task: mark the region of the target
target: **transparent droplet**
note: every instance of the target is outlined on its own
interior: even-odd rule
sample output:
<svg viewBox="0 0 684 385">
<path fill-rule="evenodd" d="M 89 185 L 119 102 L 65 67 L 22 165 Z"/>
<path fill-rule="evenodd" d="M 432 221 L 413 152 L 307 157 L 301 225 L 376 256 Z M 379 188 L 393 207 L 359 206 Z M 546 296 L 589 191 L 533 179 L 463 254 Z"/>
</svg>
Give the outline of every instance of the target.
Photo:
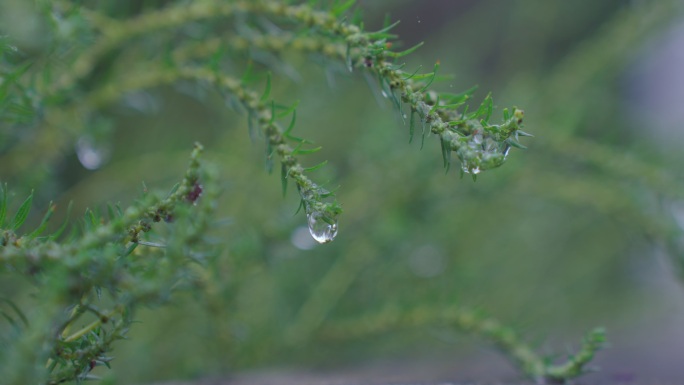
<svg viewBox="0 0 684 385">
<path fill-rule="evenodd" d="M 95 170 L 100 168 L 109 158 L 109 150 L 101 146 L 98 146 L 92 138 L 88 136 L 84 136 L 79 138 L 75 146 L 76 153 L 79 161 L 83 167 L 89 170 Z"/>
<path fill-rule="evenodd" d="M 479 168 L 479 167 L 470 168 L 466 165 L 462 165 L 462 170 L 466 173 L 478 174 L 482 171 Z"/>
<path fill-rule="evenodd" d="M 331 222 L 325 220 L 324 214 L 316 211 L 307 214 L 309 232 L 314 239 L 320 244 L 331 242 L 337 234 L 338 228 L 336 220 L 332 219 Z"/>
<path fill-rule="evenodd" d="M 388 98 L 389 98 L 389 97 L 388 93 L 384 90 L 381 90 L 381 93 L 383 97 Z"/>
<path fill-rule="evenodd" d="M 506 159 L 508 155 L 510 150 L 510 146 L 507 144 L 504 148 L 503 152 L 504 160 Z"/>
</svg>

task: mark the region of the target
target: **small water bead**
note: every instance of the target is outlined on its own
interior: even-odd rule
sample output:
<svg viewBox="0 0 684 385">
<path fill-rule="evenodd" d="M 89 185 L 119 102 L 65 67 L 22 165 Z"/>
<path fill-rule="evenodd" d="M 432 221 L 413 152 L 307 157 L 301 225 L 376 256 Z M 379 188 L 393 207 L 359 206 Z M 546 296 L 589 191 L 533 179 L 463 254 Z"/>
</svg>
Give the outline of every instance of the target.
<svg viewBox="0 0 684 385">
<path fill-rule="evenodd" d="M 465 164 L 463 164 L 462 167 L 463 172 L 467 173 L 478 174 L 481 172 L 480 168 L 478 167 L 469 168 L 469 166 Z"/>
<path fill-rule="evenodd" d="M 472 136 L 472 140 L 474 144 L 479 145 L 483 143 L 483 138 L 482 134 L 475 134 Z"/>
<path fill-rule="evenodd" d="M 331 224 L 325 220 L 323 213 L 314 211 L 307 214 L 309 232 L 314 239 L 320 244 L 331 242 L 337 234 L 338 228 L 337 221 L 333 219 Z"/>
</svg>

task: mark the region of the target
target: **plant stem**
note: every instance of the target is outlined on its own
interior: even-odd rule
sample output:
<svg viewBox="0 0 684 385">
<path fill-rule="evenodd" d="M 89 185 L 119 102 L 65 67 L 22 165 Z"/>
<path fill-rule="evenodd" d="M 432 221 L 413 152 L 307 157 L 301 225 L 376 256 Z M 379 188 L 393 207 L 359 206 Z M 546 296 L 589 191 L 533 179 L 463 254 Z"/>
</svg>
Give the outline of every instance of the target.
<svg viewBox="0 0 684 385">
<path fill-rule="evenodd" d="M 520 338 L 514 330 L 501 324 L 497 319 L 483 316 L 477 312 L 466 307 L 453 306 L 448 308 L 422 307 L 410 310 L 389 308 L 384 311 L 349 320 L 334 322 L 322 327 L 319 334 L 324 339 L 340 339 L 359 338 L 391 330 L 406 328 L 423 327 L 432 324 L 446 324 L 468 333 L 479 335 L 495 344 L 531 378 L 540 381 L 562 382 L 585 373 L 585 367 L 592 359 L 596 351 L 600 349 L 605 341 L 605 333 L 602 328 L 591 331 L 584 339 L 578 354 L 569 358 L 567 362 L 559 365 L 551 365 Z"/>
<path fill-rule="evenodd" d="M 108 322 L 111 317 L 116 314 L 120 314 L 124 309 L 120 307 L 109 311 L 102 314 L 103 315 L 96 320 L 85 326 L 81 329 L 75 332 L 62 340 L 66 342 L 70 342 L 75 341 L 84 336 L 95 329 L 100 326 L 104 323 Z"/>
</svg>

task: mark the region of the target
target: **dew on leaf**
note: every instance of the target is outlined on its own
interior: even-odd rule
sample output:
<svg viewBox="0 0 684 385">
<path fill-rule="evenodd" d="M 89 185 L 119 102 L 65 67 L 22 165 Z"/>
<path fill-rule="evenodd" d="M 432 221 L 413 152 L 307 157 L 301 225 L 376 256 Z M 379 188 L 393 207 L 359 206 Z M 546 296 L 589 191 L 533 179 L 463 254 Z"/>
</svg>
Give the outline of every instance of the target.
<svg viewBox="0 0 684 385">
<path fill-rule="evenodd" d="M 320 244 L 331 242 L 337 234 L 338 228 L 336 219 L 326 218 L 324 213 L 313 211 L 307 214 L 309 232 L 314 239 Z"/>
<path fill-rule="evenodd" d="M 463 172 L 467 173 L 478 174 L 481 172 L 480 168 L 476 166 L 477 167 L 469 168 L 467 164 L 463 164 L 462 167 Z"/>
</svg>

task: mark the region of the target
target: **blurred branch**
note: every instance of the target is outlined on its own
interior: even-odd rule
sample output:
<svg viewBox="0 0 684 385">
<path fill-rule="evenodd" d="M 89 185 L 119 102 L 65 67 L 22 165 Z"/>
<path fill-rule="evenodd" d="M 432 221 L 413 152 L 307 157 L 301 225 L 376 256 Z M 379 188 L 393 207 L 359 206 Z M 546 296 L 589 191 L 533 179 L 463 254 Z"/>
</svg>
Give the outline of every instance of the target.
<svg viewBox="0 0 684 385">
<path fill-rule="evenodd" d="M 611 73 L 616 64 L 620 64 L 633 57 L 635 50 L 644 40 L 652 38 L 654 31 L 661 29 L 677 18 L 684 10 L 681 1 L 675 0 L 665 0 L 661 1 L 645 1 L 631 2 L 615 13 L 610 20 L 606 21 L 597 33 L 576 47 L 557 65 L 551 70 L 549 78 L 544 82 L 545 91 L 541 100 L 552 100 L 557 101 L 555 105 L 565 108 L 569 104 L 584 104 L 588 100 L 582 98 L 583 90 L 599 75 L 603 73 Z"/>
<path fill-rule="evenodd" d="M 532 378 L 543 383 L 564 383 L 587 372 L 586 365 L 592 360 L 595 353 L 602 348 L 605 341 L 605 332 L 600 328 L 592 331 L 585 337 L 577 354 L 570 356 L 566 362 L 555 365 L 545 358 L 540 356 L 511 329 L 503 325 L 495 319 L 483 316 L 477 312 L 465 307 L 453 306 L 448 308 L 421 307 L 409 310 L 392 308 L 376 313 L 349 320 L 332 322 L 322 328 L 320 332 L 321 338 L 333 340 L 359 338 L 392 330 L 423 327 L 430 325 L 446 325 L 455 327 L 462 331 L 479 335 L 495 344 L 499 348 Z"/>
<path fill-rule="evenodd" d="M 538 104 L 550 107 L 541 109 L 548 117 L 564 115 L 567 110 L 577 113 L 590 107 L 592 102 L 583 96 L 584 91 L 599 75 L 614 76 L 616 66 L 631 58 L 638 46 L 646 39 L 650 39 L 655 31 L 661 29 L 684 13 L 682 2 L 675 0 L 635 2 L 615 13 L 611 20 L 605 22 L 599 33 L 578 46 L 560 63 L 551 71 L 549 80 L 545 80 L 543 84 L 544 90 Z M 553 151 L 564 156 L 593 164 L 614 176 L 621 176 L 641 181 L 655 190 L 666 193 L 672 198 L 684 198 L 684 185 L 675 177 L 662 169 L 640 159 L 633 154 L 593 141 L 568 134 L 577 128 L 573 125 L 567 126 L 562 119 L 547 119 L 554 122 L 553 135 L 547 135 L 539 139 L 542 146 L 548 146 Z"/>
</svg>

